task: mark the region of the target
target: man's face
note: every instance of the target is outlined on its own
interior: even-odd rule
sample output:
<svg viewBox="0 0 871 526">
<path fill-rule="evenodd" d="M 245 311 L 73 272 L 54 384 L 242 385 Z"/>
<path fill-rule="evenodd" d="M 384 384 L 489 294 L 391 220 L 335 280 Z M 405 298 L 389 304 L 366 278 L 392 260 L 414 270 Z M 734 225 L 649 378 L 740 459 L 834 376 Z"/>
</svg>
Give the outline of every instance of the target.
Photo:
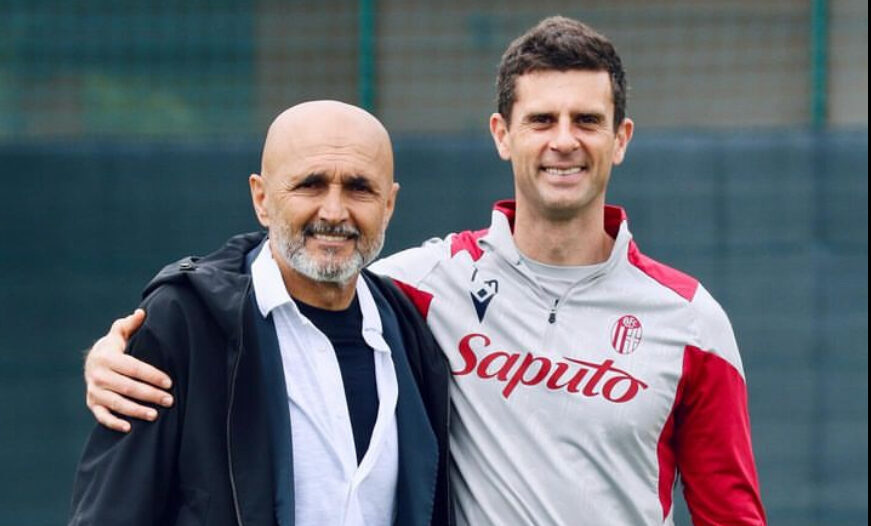
<svg viewBox="0 0 871 526">
<path fill-rule="evenodd" d="M 610 77 L 606 71 L 571 70 L 531 72 L 516 79 L 516 100 L 512 109 L 510 124 L 497 113 L 491 117 L 491 131 L 501 158 L 511 161 L 515 179 L 515 190 L 519 209 L 523 207 L 541 217 L 556 220 L 567 220 L 604 205 L 604 197 L 612 166 L 621 162 L 632 133 L 632 122 L 627 118 L 614 129 L 614 107 Z"/>
<path fill-rule="evenodd" d="M 392 158 L 383 143 L 364 133 L 355 133 L 351 130 L 328 130 L 329 133 L 303 133 L 291 138 L 287 149 L 269 169 L 269 174 L 261 178 L 264 194 L 261 207 L 266 214 L 257 213 L 269 228 L 273 255 L 295 271 L 315 281 L 343 284 L 356 275 L 359 270 L 375 258 L 383 245 L 385 231 L 392 212 L 398 187 L 392 179 Z"/>
</svg>

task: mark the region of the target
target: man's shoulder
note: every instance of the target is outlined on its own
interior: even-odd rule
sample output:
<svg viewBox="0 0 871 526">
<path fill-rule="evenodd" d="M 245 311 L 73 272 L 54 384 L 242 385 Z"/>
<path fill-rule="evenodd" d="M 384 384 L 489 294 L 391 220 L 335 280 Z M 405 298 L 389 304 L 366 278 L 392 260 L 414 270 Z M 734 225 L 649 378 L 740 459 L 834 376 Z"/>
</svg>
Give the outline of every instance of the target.
<svg viewBox="0 0 871 526">
<path fill-rule="evenodd" d="M 690 345 L 700 351 L 716 355 L 727 361 L 743 375 L 743 367 L 731 323 L 724 309 L 703 284 L 693 276 L 644 256 L 643 272 L 657 283 L 664 292 L 681 303 L 686 314 L 685 320 L 695 336 Z"/>
<path fill-rule="evenodd" d="M 203 307 L 202 303 L 198 298 L 197 294 L 189 284 L 182 280 L 160 283 L 148 289 L 145 294 L 141 303 L 141 307 L 146 309 L 147 313 L 152 310 L 156 313 L 159 311 L 168 314 L 172 311 L 179 313 L 187 311 L 195 312 Z M 146 319 L 155 319 L 150 316 Z"/>
<path fill-rule="evenodd" d="M 724 309 L 703 284 L 696 278 L 682 271 L 642 254 L 633 242 L 629 248 L 627 256 L 632 267 L 653 282 L 664 298 L 668 297 L 682 304 L 687 316 L 687 323 L 694 328 L 696 336 L 694 344 L 701 349 L 721 355 L 740 369 L 740 360 L 730 320 Z"/>
<path fill-rule="evenodd" d="M 403 250 L 392 255 L 380 259 L 372 264 L 368 269 L 375 273 L 405 283 L 416 286 L 436 267 L 443 261 L 450 258 L 450 246 L 451 238 L 456 234 L 450 234 L 443 238 L 431 238 L 419 246 Z"/>
<path fill-rule="evenodd" d="M 366 268 L 362 274 L 382 315 L 386 312 L 390 315 L 397 318 L 412 318 L 416 321 L 422 321 L 415 315 L 420 313 L 419 309 L 414 302 L 414 298 L 409 295 L 402 282 L 398 281 L 394 278 L 386 275 L 376 273 Z"/>
<path fill-rule="evenodd" d="M 396 280 L 416 287 L 435 269 L 446 262 L 463 260 L 478 261 L 485 251 L 477 242 L 488 233 L 488 229 L 451 232 L 442 238 L 431 238 L 418 246 L 404 250 L 378 260 L 369 267 L 375 273 L 388 276 Z M 468 258 L 457 258 L 460 254 L 468 255 Z"/>
<path fill-rule="evenodd" d="M 251 276 L 245 269 L 246 255 L 262 241 L 262 232 L 233 237 L 218 250 L 204 257 L 187 257 L 165 266 L 144 289 L 142 307 L 146 310 L 147 318 L 155 328 L 174 327 L 205 322 L 214 322 L 226 333 L 232 333 L 237 326 L 250 289 Z"/>
<path fill-rule="evenodd" d="M 655 282 L 664 289 L 678 296 L 687 302 L 693 303 L 700 287 L 699 281 L 694 277 L 677 269 L 656 260 L 642 253 L 634 242 L 630 242 L 627 252 L 627 258 L 631 266 Z"/>
<path fill-rule="evenodd" d="M 167 282 L 151 288 L 139 306 L 146 311 L 146 319 L 143 327 L 162 339 L 169 335 L 178 334 L 181 329 L 208 317 L 208 310 L 192 288 L 181 282 Z"/>
</svg>

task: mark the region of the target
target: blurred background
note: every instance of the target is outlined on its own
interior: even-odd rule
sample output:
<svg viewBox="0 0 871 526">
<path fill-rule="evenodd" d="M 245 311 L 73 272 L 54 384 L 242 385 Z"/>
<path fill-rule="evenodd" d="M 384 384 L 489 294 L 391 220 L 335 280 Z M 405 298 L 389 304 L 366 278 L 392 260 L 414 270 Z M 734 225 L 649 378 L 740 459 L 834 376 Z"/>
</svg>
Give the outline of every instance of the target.
<svg viewBox="0 0 871 526">
<path fill-rule="evenodd" d="M 754 440 L 764 502 L 772 525 L 860 525 L 868 522 L 868 7 L 865 0 L 762 0 L 458 1 L 361 0 L 279 1 L 0 0 L 0 167 L 6 185 L 0 195 L 0 484 L 0 524 L 34 526 L 65 523 L 75 465 L 92 421 L 84 406 L 81 351 L 137 303 L 142 285 L 165 263 L 188 254 L 209 252 L 232 234 L 257 228 L 248 198 L 246 176 L 259 170 L 260 141 L 271 119 L 284 108 L 310 98 L 334 98 L 367 107 L 383 120 L 393 135 L 401 193 L 387 248 L 389 252 L 446 232 L 487 226 L 491 202 L 512 195 L 510 168 L 498 160 L 487 132 L 487 118 L 494 109 L 494 78 L 500 55 L 510 41 L 546 15 L 561 14 L 585 20 L 610 37 L 625 61 L 630 83 L 629 113 L 638 128 L 625 163 L 613 173 L 609 201 L 627 207 L 636 239 L 644 252 L 700 278 L 730 313 L 742 351 L 749 384 Z M 681 507 L 677 523 L 690 524 Z"/>
</svg>

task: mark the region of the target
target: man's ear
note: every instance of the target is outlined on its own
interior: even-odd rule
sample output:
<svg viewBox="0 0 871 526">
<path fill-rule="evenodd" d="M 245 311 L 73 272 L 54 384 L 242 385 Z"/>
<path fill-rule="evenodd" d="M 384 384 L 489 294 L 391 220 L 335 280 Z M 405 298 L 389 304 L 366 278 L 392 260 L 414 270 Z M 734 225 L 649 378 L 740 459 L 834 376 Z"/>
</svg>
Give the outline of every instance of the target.
<svg viewBox="0 0 871 526">
<path fill-rule="evenodd" d="M 400 188 L 399 183 L 394 182 L 390 188 L 389 192 L 385 206 L 386 210 L 385 216 L 384 227 L 386 227 L 392 217 L 395 207 L 397 195 Z"/>
<path fill-rule="evenodd" d="M 506 161 L 510 160 L 510 148 L 509 141 L 508 124 L 500 113 L 497 112 L 492 114 L 489 122 L 491 135 L 494 141 L 497 150 L 500 157 Z"/>
<path fill-rule="evenodd" d="M 612 160 L 614 165 L 619 165 L 624 160 L 627 149 L 632 137 L 634 129 L 634 122 L 628 118 L 624 118 L 623 122 L 618 127 L 616 134 L 616 144 Z"/>
<path fill-rule="evenodd" d="M 251 174 L 249 177 L 249 184 L 253 206 L 258 220 L 263 227 L 268 229 L 270 221 L 268 210 L 269 210 L 265 179 L 260 174 Z"/>
</svg>

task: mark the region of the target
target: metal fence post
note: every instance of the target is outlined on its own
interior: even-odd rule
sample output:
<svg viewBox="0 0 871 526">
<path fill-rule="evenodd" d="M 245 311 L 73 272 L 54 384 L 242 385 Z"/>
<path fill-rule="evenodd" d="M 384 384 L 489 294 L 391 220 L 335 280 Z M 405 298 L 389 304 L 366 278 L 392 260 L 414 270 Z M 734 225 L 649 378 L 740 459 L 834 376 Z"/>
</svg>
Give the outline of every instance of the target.
<svg viewBox="0 0 871 526">
<path fill-rule="evenodd" d="M 358 101 L 359 105 L 368 111 L 373 112 L 375 103 L 375 0 L 359 0 L 358 7 Z"/>
</svg>

